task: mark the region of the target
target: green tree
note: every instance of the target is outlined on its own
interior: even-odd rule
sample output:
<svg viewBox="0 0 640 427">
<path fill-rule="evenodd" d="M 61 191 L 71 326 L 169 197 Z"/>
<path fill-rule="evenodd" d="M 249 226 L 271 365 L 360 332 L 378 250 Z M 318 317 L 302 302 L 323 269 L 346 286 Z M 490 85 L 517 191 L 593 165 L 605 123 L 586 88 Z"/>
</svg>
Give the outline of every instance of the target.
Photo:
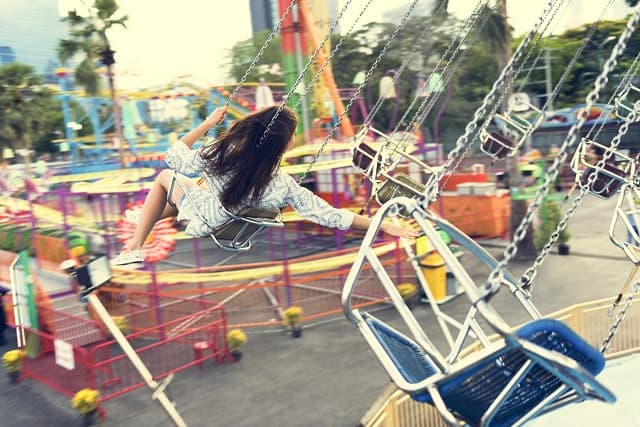
<svg viewBox="0 0 640 427">
<path fill-rule="evenodd" d="M 31 150 L 35 148 L 39 151 L 54 151 L 55 147 L 51 145 L 49 137 L 57 132 L 61 134 L 63 127 L 62 121 L 55 121 L 55 111 L 61 111 L 60 104 L 43 84 L 42 79 L 35 72 L 34 68 L 28 65 L 19 63 L 11 63 L 0 68 L 0 148 L 6 148 Z M 27 156 L 24 161 L 29 165 L 29 157 Z"/>
<path fill-rule="evenodd" d="M 236 43 L 231 49 L 229 61 L 230 68 L 229 72 L 232 77 L 239 81 L 254 59 L 270 34 L 270 30 L 265 30 L 254 34 L 252 38 Z M 257 82 L 259 78 L 263 78 L 268 82 L 279 82 L 282 80 L 281 75 L 272 73 L 268 70 L 264 73 L 260 65 L 270 66 L 274 64 L 281 64 L 282 60 L 280 45 L 280 37 L 276 36 L 271 41 L 256 64 L 256 66 L 247 77 L 247 81 L 252 82 Z"/>
<path fill-rule="evenodd" d="M 116 26 L 126 27 L 127 16 L 113 17 L 118 13 L 119 7 L 115 0 L 95 0 L 91 7 L 87 6 L 87 16 L 80 15 L 76 10 L 72 10 L 61 20 L 69 23 L 71 29 L 70 34 L 71 38 L 59 40 L 58 53 L 61 62 L 65 63 L 79 54 L 82 58 L 75 70 L 75 78 L 77 83 L 83 87 L 90 95 L 96 95 L 99 90 L 99 74 L 97 69 L 100 63 L 106 67 L 109 91 L 113 106 L 113 112 L 117 135 L 120 140 L 124 141 L 120 111 L 115 86 L 113 67 L 115 63 L 115 53 L 111 46 L 107 33 L 111 29 Z M 119 155 L 122 164 L 124 156 L 124 144 L 120 144 Z"/>
</svg>

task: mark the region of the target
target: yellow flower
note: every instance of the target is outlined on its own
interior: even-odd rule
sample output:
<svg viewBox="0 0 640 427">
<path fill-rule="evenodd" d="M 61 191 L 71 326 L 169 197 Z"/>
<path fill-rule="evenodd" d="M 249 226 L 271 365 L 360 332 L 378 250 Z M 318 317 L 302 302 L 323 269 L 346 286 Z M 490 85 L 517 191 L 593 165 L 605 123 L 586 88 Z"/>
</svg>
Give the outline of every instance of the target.
<svg viewBox="0 0 640 427">
<path fill-rule="evenodd" d="M 78 412 L 83 415 L 96 410 L 98 406 L 100 395 L 99 391 L 89 388 L 84 388 L 79 391 L 75 394 L 71 400 L 71 404 L 72 408 Z"/>
<path fill-rule="evenodd" d="M 404 300 L 408 299 L 412 297 L 416 294 L 417 289 L 416 285 L 415 285 L 411 283 L 402 283 L 404 284 L 400 284 L 396 287 L 398 291 Z"/>
<path fill-rule="evenodd" d="M 4 369 L 8 372 L 14 372 L 20 370 L 22 360 L 24 359 L 25 355 L 24 351 L 17 349 L 13 349 L 15 350 L 10 350 L 4 353 L 2 357 L 2 364 Z"/>
<path fill-rule="evenodd" d="M 296 325 L 301 322 L 303 313 L 303 309 L 298 306 L 291 306 L 284 310 L 283 315 L 284 319 L 283 321 L 285 325 L 290 326 Z"/>
<path fill-rule="evenodd" d="M 228 332 L 227 337 L 227 342 L 228 346 L 231 351 L 238 351 L 246 344 L 247 340 L 246 334 L 240 329 L 233 329 Z"/>
</svg>

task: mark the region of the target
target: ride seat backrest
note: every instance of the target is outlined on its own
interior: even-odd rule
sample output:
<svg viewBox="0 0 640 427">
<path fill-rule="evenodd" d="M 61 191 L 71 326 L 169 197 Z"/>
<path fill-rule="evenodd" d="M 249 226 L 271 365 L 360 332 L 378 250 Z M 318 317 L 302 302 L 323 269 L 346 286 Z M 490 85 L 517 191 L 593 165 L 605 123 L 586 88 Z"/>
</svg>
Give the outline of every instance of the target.
<svg viewBox="0 0 640 427">
<path fill-rule="evenodd" d="M 244 207 L 235 214 L 235 218 L 231 219 L 216 229 L 213 233 L 216 238 L 220 240 L 226 240 L 231 241 L 237 239 L 238 244 L 242 244 L 263 227 L 266 225 L 272 224 L 281 220 L 281 213 L 280 209 L 274 208 L 266 208 Z"/>
<path fill-rule="evenodd" d="M 360 142 L 354 151 L 352 160 L 355 167 L 356 167 L 363 171 L 367 171 L 371 166 L 375 158 L 376 160 L 375 170 L 380 171 L 382 167 L 382 163 L 380 154 L 373 148 L 364 142 Z"/>
<path fill-rule="evenodd" d="M 378 341 L 394 364 L 397 369 L 405 380 L 412 384 L 418 383 L 438 372 L 422 350 L 414 341 L 393 329 L 381 321 L 362 312 L 364 320 L 370 331 Z"/>
<path fill-rule="evenodd" d="M 415 181 L 410 177 L 404 174 L 397 174 L 392 177 L 388 177 L 380 188 L 377 194 L 377 199 L 379 203 L 383 204 L 395 197 L 399 197 L 402 196 L 412 198 L 421 195 L 425 191 L 426 187 L 422 184 Z"/>
<path fill-rule="evenodd" d="M 447 407 L 471 425 L 479 425 L 482 416 L 505 388 L 529 357 L 522 349 L 504 347 L 473 364 L 467 368 L 459 371 L 439 383 L 438 389 Z M 545 349 L 557 352 L 572 359 L 593 376 L 601 372 L 605 364 L 604 356 L 567 326 L 558 321 L 550 319 L 539 319 L 527 323 L 516 332 L 516 336 Z M 532 359 L 535 364 L 524 377 L 520 378 L 512 393 L 502 402 L 490 425 L 507 427 L 512 425 L 536 407 L 542 401 L 565 384 L 560 378 Z"/>
<path fill-rule="evenodd" d="M 582 174 L 580 180 L 582 186 L 586 186 L 591 175 L 596 171 L 597 174 L 595 181 L 591 184 L 590 191 L 599 196 L 607 199 L 613 196 L 620 188 L 623 183 L 623 180 L 626 174 L 623 170 L 614 165 L 606 162 L 603 169 L 610 173 L 598 172 L 597 173 L 595 168 L 589 166 Z"/>
<path fill-rule="evenodd" d="M 482 143 L 482 147 L 484 151 L 498 158 L 503 158 L 507 156 L 511 151 L 515 144 L 513 140 L 507 136 L 504 135 L 499 132 L 494 132 L 489 133 Z"/>
</svg>

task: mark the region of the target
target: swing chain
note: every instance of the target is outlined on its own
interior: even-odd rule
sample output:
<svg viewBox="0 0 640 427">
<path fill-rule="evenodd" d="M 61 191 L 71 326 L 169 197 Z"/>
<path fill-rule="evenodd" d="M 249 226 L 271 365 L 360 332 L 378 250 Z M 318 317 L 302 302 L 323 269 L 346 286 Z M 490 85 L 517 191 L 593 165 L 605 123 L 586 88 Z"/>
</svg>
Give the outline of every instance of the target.
<svg viewBox="0 0 640 427">
<path fill-rule="evenodd" d="M 515 69 L 512 76 L 509 76 L 506 80 L 497 100 L 494 103 L 489 114 L 488 113 L 482 126 L 482 129 L 486 129 L 490 124 L 495 114 L 500 108 L 505 97 L 511 90 L 512 86 L 522 71 L 524 66 L 528 63 L 531 56 L 534 50 L 540 42 L 550 25 L 554 20 L 564 0 L 556 0 L 553 7 L 547 11 L 544 17 L 544 25 L 540 31 L 536 31 L 536 33 L 530 48 L 526 52 L 525 56 L 521 63 L 522 65 Z M 526 82 L 529 76 L 527 75 L 523 81 Z"/>
<path fill-rule="evenodd" d="M 634 295 L 640 288 L 640 282 L 636 282 L 633 286 L 625 301 L 624 306 L 619 310 L 618 314 L 615 319 L 610 326 L 607 336 L 604 339 L 601 345 L 600 350 L 601 353 L 605 353 L 609 347 L 620 326 L 621 323 L 624 319 L 633 301 Z"/>
<path fill-rule="evenodd" d="M 357 98 L 386 53 L 390 46 L 397 36 L 400 30 L 406 23 L 409 17 L 417 5 L 420 0 L 413 0 L 410 6 L 405 13 L 398 26 L 396 27 L 384 46 L 366 73 L 362 83 L 357 87 L 354 93 L 349 100 L 343 111 L 337 119 L 335 123 L 329 131 L 320 148 L 299 180 L 300 183 L 308 174 L 324 149 L 335 133 Z"/>
<path fill-rule="evenodd" d="M 393 86 L 395 86 L 404 70 L 408 66 L 409 62 L 418 49 L 410 49 L 410 52 L 404 57 L 403 61 L 395 74 L 393 78 Z M 373 118 L 381 108 L 385 98 L 381 93 L 375 104 L 371 109 L 363 125 L 371 125 Z M 420 34 L 417 41 L 412 43 L 413 46 L 422 46 L 426 37 L 431 31 L 430 27 L 427 24 L 424 29 Z M 444 10 L 445 2 L 442 2 L 432 14 L 432 16 L 437 16 Z M 390 87 L 389 87 L 384 95 L 385 95 L 390 91 Z"/>
<path fill-rule="evenodd" d="M 561 165 L 565 161 L 568 154 L 568 149 L 573 146 L 577 138 L 577 133 L 582 127 L 588 116 L 588 112 L 597 100 L 601 89 L 606 85 L 610 71 L 616 67 L 618 57 L 622 54 L 630 37 L 633 33 L 640 18 L 640 6 L 637 6 L 633 16 L 629 20 L 625 29 L 619 38 L 609 57 L 605 63 L 601 72 L 595 82 L 594 87 L 587 96 L 585 105 L 578 114 L 578 119 L 569 131 L 553 163 L 547 172 L 544 183 L 537 192 L 533 202 L 528 208 L 526 214 L 514 233 L 514 237 L 505 250 L 503 257 L 489 275 L 489 285 L 493 292 L 497 291 L 500 284 L 498 280 L 498 270 L 504 269 L 517 253 L 518 245 L 525 237 L 535 214 L 539 208 L 543 199 L 548 193 L 551 183 L 555 181 Z M 537 264 L 533 264 L 533 271 L 537 268 Z M 604 164 L 604 158 L 600 161 Z"/>
<path fill-rule="evenodd" d="M 297 0 L 291 0 L 288 6 L 273 30 L 269 35 L 247 69 L 241 77 L 240 81 L 226 101 L 225 107 L 229 106 L 233 98 L 235 98 L 251 72 L 252 72 L 256 65 L 263 55 L 266 49 L 276 34 L 280 32 L 282 25 L 286 19 L 295 4 L 296 4 Z"/>
<path fill-rule="evenodd" d="M 485 97 L 481 106 L 476 110 L 472 119 L 466 126 L 464 134 L 460 136 L 456 142 L 456 146 L 450 151 L 447 159 L 443 166 L 431 176 L 424 193 L 425 197 L 425 203 L 435 200 L 438 196 L 440 191 L 437 186 L 446 172 L 454 172 L 450 170 L 453 163 L 465 147 L 467 143 L 472 143 L 469 139 L 470 135 L 477 129 L 478 123 L 486 113 L 489 104 L 495 97 L 496 93 L 502 86 L 507 75 L 513 69 L 513 65 L 522 55 L 524 49 L 530 42 L 538 28 L 540 27 L 554 2 L 555 1 L 551 0 L 547 3 L 546 9 L 536 22 L 533 29 L 529 32 L 521 43 L 512 57 L 503 69 L 500 75 L 493 85 L 491 89 Z"/>
<path fill-rule="evenodd" d="M 330 53 L 330 54 L 317 71 L 315 72 L 313 77 L 308 86 L 313 87 L 317 83 L 326 67 L 330 64 L 332 60 L 341 47 L 344 41 L 353 31 L 355 27 L 370 5 L 374 0 L 368 0 L 356 18 L 352 23 L 348 31 L 342 35 Z M 301 96 L 296 102 L 293 108 L 297 109 L 303 101 L 304 97 L 305 96 Z"/>
<path fill-rule="evenodd" d="M 566 228 L 569 221 L 598 177 L 598 173 L 594 172 L 589 175 L 586 183 L 582 185 L 579 193 L 573 201 L 570 207 L 566 212 L 547 242 L 542 249 L 533 263 L 522 276 L 521 283 L 524 290 L 531 290 L 532 282 L 536 275 L 537 268 L 541 265 L 560 235 Z M 605 151 L 602 157 L 595 166 L 596 169 L 604 167 L 609 159 L 613 156 L 613 151 L 621 144 L 621 139 L 627 132 L 631 123 L 625 121 L 620 127 L 617 134 L 611 142 L 610 148 Z M 632 121 L 636 116 L 635 111 L 630 114 Z M 640 106 L 637 102 L 634 106 Z"/>
<path fill-rule="evenodd" d="M 479 19 L 483 12 L 487 12 L 484 6 L 486 6 L 487 2 L 479 1 L 476 5 L 475 9 L 465 22 L 457 38 L 457 48 L 452 51 L 455 41 L 450 44 L 445 52 L 439 59 L 428 79 L 426 80 L 425 85 L 427 85 L 430 78 L 438 73 L 445 74 L 448 70 L 452 60 L 462 49 L 464 42 Z M 416 110 L 405 128 L 405 133 L 409 133 L 415 124 L 421 124 L 425 119 L 439 98 L 439 92 L 430 92 L 422 101 Z M 420 93 L 424 90 L 424 85 L 413 99 L 401 118 L 394 128 L 393 133 L 397 132 L 409 113 L 418 101 Z M 453 71 L 447 75 L 443 88 L 446 87 L 453 75 Z M 401 143 L 408 141 L 408 136 L 402 136 Z M 486 13 L 485 20 L 482 24 L 483 26 L 488 16 Z M 447 56 L 448 58 L 443 66 L 442 64 Z"/>
<path fill-rule="evenodd" d="M 446 88 L 463 59 L 466 55 L 467 51 L 462 49 L 464 42 L 467 38 L 475 24 L 486 9 L 482 7 L 481 3 L 477 4 L 478 11 L 470 16 L 468 20 L 463 27 L 464 33 L 458 43 L 458 46 L 451 56 L 442 67 L 442 57 L 435 67 L 429 78 L 437 74 L 443 74 L 445 77 L 441 87 Z M 405 129 L 404 133 L 400 141 L 402 147 L 409 141 L 409 136 L 413 129 L 416 125 L 420 126 L 434 107 L 443 91 L 438 92 L 430 92 L 421 102 Z M 396 132 L 410 110 L 413 108 L 419 97 L 416 95 L 394 130 Z M 485 16 L 480 24 L 481 27 L 485 24 L 489 14 L 485 14 Z M 449 69 L 455 56 L 455 61 L 453 68 Z M 453 43 L 447 48 L 451 50 Z M 460 55 L 457 54 L 462 51 Z"/>
<path fill-rule="evenodd" d="M 289 99 L 295 92 L 313 62 L 319 54 L 339 23 L 344 13 L 350 5 L 353 0 L 347 0 L 337 16 L 332 21 L 330 27 L 318 46 L 307 61 L 304 68 L 298 75 L 287 94 L 279 105 L 276 111 L 267 125 L 264 132 L 257 144 L 257 148 L 261 146 L 274 125 L 276 120 L 284 108 Z M 300 100 L 306 97 L 312 87 L 311 85 L 307 85 L 304 91 L 300 96 Z M 324 64 L 324 68 L 329 63 L 328 59 Z"/>
</svg>

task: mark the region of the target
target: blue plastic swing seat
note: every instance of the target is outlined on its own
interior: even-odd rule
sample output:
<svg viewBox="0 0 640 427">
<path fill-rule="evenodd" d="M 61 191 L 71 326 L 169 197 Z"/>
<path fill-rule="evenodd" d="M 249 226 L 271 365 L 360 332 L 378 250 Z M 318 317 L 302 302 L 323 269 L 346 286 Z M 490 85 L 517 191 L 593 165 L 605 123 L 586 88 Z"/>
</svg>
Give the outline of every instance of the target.
<svg viewBox="0 0 640 427">
<path fill-rule="evenodd" d="M 530 358 L 518 347 L 503 347 L 466 369 L 456 372 L 438 381 L 438 390 L 447 408 L 458 417 L 472 426 L 480 425 L 482 417 L 519 370 Z M 605 364 L 604 356 L 563 323 L 549 319 L 542 319 L 529 322 L 514 334 L 519 338 L 549 350 L 555 351 L 576 361 L 581 367 L 594 376 L 601 372 Z M 527 374 L 523 376 L 499 407 L 489 424 L 493 427 L 511 426 L 527 414 L 564 384 L 559 378 L 540 365 L 534 362 Z M 437 372 L 428 358 L 416 343 L 398 333 L 383 323 L 367 316 L 365 321 L 406 381 L 416 383 L 426 379 Z M 425 403 L 434 404 L 431 396 L 426 390 L 411 394 L 414 400 Z"/>
</svg>

